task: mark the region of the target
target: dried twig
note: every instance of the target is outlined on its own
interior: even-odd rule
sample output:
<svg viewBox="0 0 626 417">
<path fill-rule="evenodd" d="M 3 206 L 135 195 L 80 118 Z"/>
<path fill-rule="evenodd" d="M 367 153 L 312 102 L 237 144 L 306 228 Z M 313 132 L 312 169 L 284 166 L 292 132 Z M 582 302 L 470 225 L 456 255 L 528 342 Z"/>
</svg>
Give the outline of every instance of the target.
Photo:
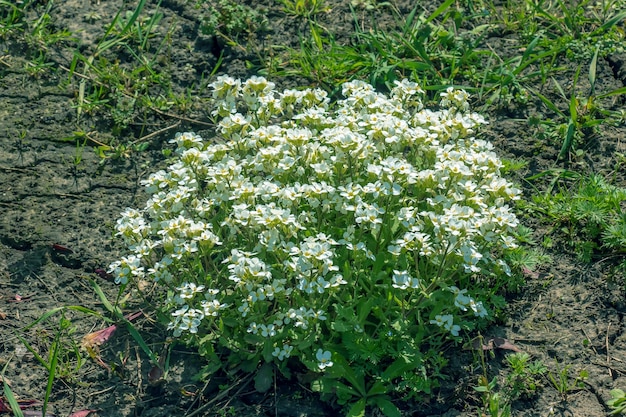
<svg viewBox="0 0 626 417">
<path fill-rule="evenodd" d="M 218 393 L 218 394 L 205 404 L 204 404 L 194 411 L 185 415 L 185 417 L 192 417 L 197 415 L 203 412 L 210 407 L 215 403 L 228 395 L 230 391 L 239 385 L 241 385 L 232 397 L 236 397 L 250 382 L 252 379 L 253 374 L 251 374 L 237 381 L 229 387 Z"/>
<path fill-rule="evenodd" d="M 608 371 L 610 377 L 613 377 L 611 367 L 611 360 L 609 348 L 609 332 L 611 324 L 611 322 L 608 323 L 605 339 L 606 354 L 606 358 Z"/>
</svg>

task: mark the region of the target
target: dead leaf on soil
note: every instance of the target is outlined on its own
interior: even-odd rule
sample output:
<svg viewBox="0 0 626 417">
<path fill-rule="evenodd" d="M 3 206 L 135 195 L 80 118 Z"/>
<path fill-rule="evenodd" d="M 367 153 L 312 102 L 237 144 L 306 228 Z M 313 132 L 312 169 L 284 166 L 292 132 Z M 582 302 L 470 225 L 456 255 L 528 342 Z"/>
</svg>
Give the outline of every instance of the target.
<svg viewBox="0 0 626 417">
<path fill-rule="evenodd" d="M 470 348 L 476 350 L 489 350 L 498 349 L 509 350 L 517 352 L 523 351 L 518 347 L 513 344 L 506 339 L 498 337 L 487 338 L 479 337 L 475 337 L 471 342 Z"/>
<path fill-rule="evenodd" d="M 17 400 L 18 404 L 21 410 L 30 407 L 38 406 L 41 404 L 35 400 Z M 4 397 L 0 397 L 0 412 L 11 412 L 12 410 L 9 403 Z M 23 413 L 25 416 L 28 411 L 24 411 Z M 7 382 L 6 377 L 4 382 Z"/>
<path fill-rule="evenodd" d="M 69 417 L 85 417 L 89 415 L 89 414 L 97 411 L 98 410 L 89 409 L 85 409 L 87 410 L 83 410 L 72 413 Z"/>
<path fill-rule="evenodd" d="M 90 333 L 86 335 L 82 338 L 81 345 L 84 348 L 88 350 L 93 349 L 105 343 L 112 335 L 117 329 L 117 325 L 112 325 L 108 327 L 95 332 Z M 138 312 L 125 316 L 125 318 L 130 321 L 140 316 L 143 312 Z"/>
<path fill-rule="evenodd" d="M 492 339 L 493 341 L 494 346 L 499 349 L 510 350 L 517 352 L 521 352 L 522 350 L 507 340 L 503 338 L 497 338 L 497 337 Z"/>
<path fill-rule="evenodd" d="M 83 337 L 81 343 L 81 347 L 87 351 L 91 358 L 97 361 L 101 365 L 107 369 L 109 368 L 101 359 L 99 355 L 99 347 L 107 341 L 117 329 L 117 325 L 112 325 L 105 328 L 88 334 Z M 138 312 L 125 316 L 125 318 L 130 321 L 140 316 L 143 312 Z"/>
<path fill-rule="evenodd" d="M 104 329 L 94 332 L 88 334 L 83 337 L 81 342 L 81 346 L 87 350 L 96 348 L 106 342 L 117 329 L 117 325 L 112 325 Z"/>
<path fill-rule="evenodd" d="M 24 411 L 23 412 L 23 416 L 26 417 L 44 417 L 41 411 L 36 411 L 26 410 Z M 56 415 L 47 413 L 46 412 L 45 417 L 57 417 Z"/>
<path fill-rule="evenodd" d="M 0 320 L 5 320 L 7 316 L 7 314 L 1 311 L 0 312 Z"/>
<path fill-rule="evenodd" d="M 151 368 L 148 374 L 148 382 L 150 386 L 157 386 L 165 382 L 165 374 L 166 360 L 168 356 L 169 344 L 166 344 L 163 348 L 158 360 L 158 363 Z"/>
<path fill-rule="evenodd" d="M 527 277 L 530 278 L 534 279 L 538 279 L 539 277 L 540 276 L 538 272 L 530 270 L 530 269 L 526 267 L 522 267 L 522 274 Z"/>
</svg>

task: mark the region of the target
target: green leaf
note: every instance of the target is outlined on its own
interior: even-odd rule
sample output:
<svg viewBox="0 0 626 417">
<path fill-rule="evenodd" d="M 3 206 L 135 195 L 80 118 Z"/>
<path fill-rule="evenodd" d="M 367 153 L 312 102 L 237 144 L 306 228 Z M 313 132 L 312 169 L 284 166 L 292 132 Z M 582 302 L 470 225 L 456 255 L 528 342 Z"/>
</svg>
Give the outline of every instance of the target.
<svg viewBox="0 0 626 417">
<path fill-rule="evenodd" d="M 125 324 L 128 331 L 133 338 L 151 360 L 152 365 L 161 368 L 158 359 L 146 343 L 143 338 L 129 320 L 124 317 L 121 310 L 117 306 L 113 306 L 97 283 L 93 280 L 90 279 L 89 281 L 106 309 L 117 318 L 117 319 Z"/>
<path fill-rule="evenodd" d="M 367 394 L 368 397 L 373 397 L 379 395 L 387 394 L 390 390 L 385 384 L 380 381 L 376 381 L 368 391 Z"/>
<path fill-rule="evenodd" d="M 21 337 L 22 336 L 17 335 L 17 337 L 31 354 L 33 355 L 36 360 L 50 372 L 50 366 L 49 362 L 44 359 L 26 340 Z"/>
<path fill-rule="evenodd" d="M 386 417 L 401 417 L 402 415 L 399 409 L 390 401 L 384 397 L 377 397 L 373 399 L 375 403 Z"/>
<path fill-rule="evenodd" d="M 80 306 L 61 306 L 48 311 L 42 315 L 36 320 L 23 328 L 24 331 L 33 327 L 39 323 L 44 321 L 59 312 L 67 310 L 71 310 L 94 316 L 100 319 L 102 319 L 108 322 L 113 322 L 113 320 L 104 317 L 99 313 L 93 310 Z"/>
<path fill-rule="evenodd" d="M 560 116 L 565 117 L 564 113 L 549 99 L 537 91 L 532 91 L 534 95 L 538 97 L 543 103 L 544 105 L 554 112 Z"/>
<path fill-rule="evenodd" d="M 334 331 L 341 333 L 346 332 L 352 330 L 352 327 L 342 321 L 334 321 L 336 322 L 331 323 L 331 329 Z"/>
<path fill-rule="evenodd" d="M 332 357 L 333 365 L 332 367 L 326 368 L 326 373 L 332 377 L 339 379 L 344 378 L 358 391 L 359 396 L 366 397 L 366 392 L 364 378 L 362 375 L 357 376 L 353 369 L 349 365 L 346 359 L 340 354 L 335 352 Z"/>
<path fill-rule="evenodd" d="M 626 87 L 622 87 L 617 89 L 616 89 L 604 94 L 599 95 L 598 98 L 604 98 L 612 96 L 626 94 Z"/>
<path fill-rule="evenodd" d="M 358 401 L 352 405 L 352 406 L 346 415 L 346 417 L 365 417 L 365 412 L 366 400 L 367 399 L 363 398 Z"/>
<path fill-rule="evenodd" d="M 405 372 L 409 370 L 414 369 L 420 365 L 420 361 L 403 355 L 397 359 L 390 365 L 385 370 L 380 377 L 384 380 L 390 380 L 396 378 L 400 376 Z"/>
<path fill-rule="evenodd" d="M 596 47 L 589 69 L 589 74 L 588 76 L 591 88 L 591 95 L 594 95 L 596 78 L 597 64 L 597 60 L 599 51 L 599 47 Z"/>
<path fill-rule="evenodd" d="M 4 378 L 2 378 L 4 395 L 8 402 L 14 417 L 25 417 L 10 387 Z M 2 371 L 2 376 L 4 376 L 10 360 L 7 361 Z"/>
<path fill-rule="evenodd" d="M 579 101 L 575 95 L 572 95 L 569 102 L 570 122 L 573 122 L 576 126 L 578 119 L 578 105 Z"/>
<path fill-rule="evenodd" d="M 322 378 L 317 380 L 316 380 L 311 383 L 311 390 L 315 392 L 334 394 L 346 394 L 347 397 L 360 397 L 359 393 L 351 387 L 339 381 L 327 378 Z"/>
<path fill-rule="evenodd" d="M 442 4 L 425 20 L 425 24 L 429 23 L 436 18 L 441 14 L 445 12 L 455 0 L 447 0 Z"/>
<path fill-rule="evenodd" d="M 626 12 L 622 12 L 610 19 L 601 26 L 591 33 L 589 36 L 592 37 L 597 34 L 604 32 L 604 31 L 609 29 L 615 25 L 622 20 L 626 18 Z"/>
<path fill-rule="evenodd" d="M 562 159 L 568 154 L 572 147 L 575 130 L 575 124 L 572 119 L 568 124 L 566 135 L 563 142 L 561 149 L 558 156 L 558 159 Z"/>
<path fill-rule="evenodd" d="M 4 395 L 11 408 L 14 417 L 25 417 L 9 385 L 3 380 Z"/>
<path fill-rule="evenodd" d="M 272 364 L 266 362 L 261 366 L 259 370 L 256 374 L 254 380 L 254 384 L 255 388 L 258 392 L 263 393 L 267 392 L 271 387 L 273 382 L 274 376 L 274 368 Z"/>
<path fill-rule="evenodd" d="M 364 326 L 367 318 L 371 312 L 378 300 L 376 297 L 369 297 L 361 300 L 357 306 L 358 322 L 359 325 Z"/>
</svg>

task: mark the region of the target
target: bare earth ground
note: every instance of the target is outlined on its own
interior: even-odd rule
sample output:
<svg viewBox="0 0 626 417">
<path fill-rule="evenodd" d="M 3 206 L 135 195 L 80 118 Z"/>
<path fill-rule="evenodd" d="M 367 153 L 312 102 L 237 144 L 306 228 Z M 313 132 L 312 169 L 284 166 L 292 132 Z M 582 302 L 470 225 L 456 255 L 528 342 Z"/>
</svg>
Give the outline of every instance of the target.
<svg viewBox="0 0 626 417">
<path fill-rule="evenodd" d="M 124 208 L 140 206 L 145 198 L 139 180 L 167 163 L 161 153 L 173 131 L 153 137 L 148 150 L 125 158 L 103 162 L 87 145 L 83 151 L 72 142 L 62 141 L 80 129 L 99 139 L 110 137 L 111 121 L 95 116 L 85 116 L 78 122 L 76 110 L 77 80 L 67 83 L 72 48 L 59 48 L 50 54 L 53 72 L 34 79 L 23 70 L 25 45 L 0 42 L 0 356 L 0 367 L 7 366 L 5 375 L 18 399 L 43 399 L 48 374 L 18 338 L 20 334 L 42 355 L 47 356 L 58 316 L 20 332 L 47 311 L 62 305 L 80 305 L 106 314 L 87 279 L 94 279 L 113 300 L 118 292 L 115 284 L 94 272 L 119 257 L 122 246 L 111 237 L 115 221 Z M 626 387 L 626 337 L 623 318 L 626 306 L 623 277 L 609 277 L 606 263 L 581 264 L 557 241 L 551 250 L 552 261 L 531 276 L 520 294 L 511 294 L 509 320 L 491 331 L 493 335 L 505 337 L 555 372 L 568 365 L 572 380 L 581 370 L 589 373 L 584 386 L 563 396 L 545 379 L 536 397 L 514 403 L 514 416 L 605 416 L 610 389 Z M 219 380 L 208 387 L 192 378 L 200 366 L 195 354 L 178 347 L 172 354 L 167 382 L 152 387 L 148 382 L 149 360 L 122 328 L 102 350 L 103 360 L 115 365 L 110 372 L 87 357 L 80 370 L 55 383 L 49 412 L 61 416 L 82 409 L 95 409 L 98 416 L 159 416 L 182 415 L 217 396 Z M 212 70 L 217 60 L 211 39 L 198 35 L 198 22 L 192 7 L 179 0 L 162 1 L 162 31 L 173 26 L 174 83 L 181 90 Z M 501 156 L 529 159 L 528 168 L 514 179 L 524 185 L 523 178 L 553 166 L 559 148 L 540 143 L 524 119 L 535 112 L 532 101 L 526 110 L 508 109 L 488 115 L 490 124 L 482 134 L 496 144 Z M 266 394 L 255 394 L 251 386 L 244 387 L 237 396 L 225 396 L 214 403 L 219 407 L 198 414 L 213 415 L 228 403 L 237 416 L 333 416 L 337 412 L 319 402 L 316 397 L 290 383 Z M 472 355 L 451 350 L 450 380 L 434 395 L 430 406 L 404 410 L 406 416 L 476 416 L 479 399 L 474 390 L 478 374 L 471 369 Z M 50 13 L 56 25 L 69 29 L 78 39 L 81 50 L 89 50 L 102 34 L 106 25 L 122 5 L 122 1 L 87 2 L 70 0 L 58 3 Z M 626 126 L 606 127 L 580 163 L 590 171 L 602 173 L 612 170 L 615 152 L 626 152 Z M 266 42 L 297 46 L 298 31 L 306 27 L 280 13 L 272 2 L 263 2 L 269 9 L 270 29 Z M 615 56 L 598 63 L 598 92 L 626 86 L 625 57 Z M 349 32 L 352 19 L 346 2 L 333 2 L 332 12 L 320 17 L 321 23 L 341 34 Z M 245 78 L 247 60 L 255 59 L 236 48 L 225 47 L 225 59 L 219 72 Z M 68 313 L 76 340 L 86 333 L 106 327 L 105 321 L 78 313 Z M 136 322 L 154 351 L 159 352 L 166 339 L 147 315 Z M 146 134 L 178 122 L 164 116 L 151 116 Z M 503 369 L 504 353 L 498 352 L 488 360 L 492 377 Z M 495 36 L 484 41 L 506 55 L 506 39 Z M 189 119 L 207 120 L 204 108 L 192 109 Z M 210 138 L 200 126 L 182 123 L 178 130 L 195 130 Z M 82 17 L 94 12 L 103 20 L 91 23 Z M 140 126 L 129 129 L 128 136 L 140 137 Z M 618 185 L 626 186 L 624 172 L 617 174 Z M 535 224 L 537 241 L 543 238 L 541 226 Z M 619 101 L 612 104 L 616 109 L 625 106 Z"/>
</svg>

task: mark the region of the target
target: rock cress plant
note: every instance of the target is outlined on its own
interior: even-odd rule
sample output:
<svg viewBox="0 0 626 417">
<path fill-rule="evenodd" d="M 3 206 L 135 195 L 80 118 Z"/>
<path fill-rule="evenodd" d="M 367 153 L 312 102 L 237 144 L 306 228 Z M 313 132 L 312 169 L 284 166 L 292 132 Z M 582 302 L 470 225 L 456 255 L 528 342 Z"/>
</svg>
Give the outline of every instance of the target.
<svg viewBox="0 0 626 417">
<path fill-rule="evenodd" d="M 195 346 L 209 360 L 211 371 L 223 366 L 253 371 L 264 363 L 272 363 L 285 374 L 304 367 L 338 381 L 347 368 L 361 379 L 378 382 L 405 395 L 428 393 L 445 361 L 439 350 L 443 343 L 475 328 L 489 313 L 493 280 L 503 280 L 510 271 L 502 255 L 516 246 L 512 233 L 518 222 L 507 202 L 518 198 L 519 192 L 500 176 L 501 163 L 489 143 L 471 136 L 484 118 L 470 111 L 466 92 L 449 89 L 442 94 L 439 110 L 423 109 L 421 87 L 409 81 L 396 82 L 389 96 L 378 93 L 368 84 L 357 80 L 343 85 L 343 99 L 332 104 L 324 91 L 314 89 L 275 91 L 273 83 L 257 76 L 243 82 L 224 75 L 210 85 L 214 96 L 217 137 L 207 141 L 192 132 L 175 135 L 177 159 L 167 170 L 154 173 L 144 182 L 151 197 L 142 210 L 127 209 L 117 223 L 117 231 L 131 252 L 109 267 L 120 284 L 150 280 L 166 294 L 157 308 L 167 313 L 172 334 Z M 352 394 L 334 390 L 344 401 Z"/>
</svg>

